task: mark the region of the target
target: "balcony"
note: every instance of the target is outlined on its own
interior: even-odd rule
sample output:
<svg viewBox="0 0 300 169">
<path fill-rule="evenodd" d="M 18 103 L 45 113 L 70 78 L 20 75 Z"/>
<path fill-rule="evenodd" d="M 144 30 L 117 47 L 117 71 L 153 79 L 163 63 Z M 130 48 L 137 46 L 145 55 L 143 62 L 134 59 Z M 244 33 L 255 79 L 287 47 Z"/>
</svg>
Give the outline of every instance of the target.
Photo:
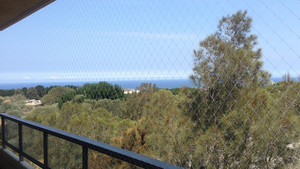
<svg viewBox="0 0 300 169">
<path fill-rule="evenodd" d="M 47 126 L 9 115 L 4 113 L 0 113 L 1 119 L 2 147 L 0 155 L 0 169 L 5 168 L 7 169 L 12 168 L 34 168 L 24 161 L 24 158 L 31 162 L 37 166 L 43 168 L 51 168 L 49 161 L 49 136 L 54 136 L 58 138 L 77 145 L 81 147 L 81 164 L 83 169 L 89 168 L 89 151 L 96 151 L 111 157 L 131 164 L 134 166 L 145 168 L 181 168 L 176 166 L 132 152 L 90 139 L 67 132 L 60 130 Z M 34 157 L 27 152 L 25 152 L 23 148 L 24 142 L 23 137 L 24 133 L 23 129 L 24 127 L 32 129 L 41 132 L 42 148 L 43 155 L 41 160 Z M 18 154 L 18 157 L 8 149 L 9 148 Z M 16 132 L 12 132 L 13 125 L 15 128 Z M 11 139 L 14 134 L 13 138 L 15 139 Z M 14 125 L 10 124 L 14 123 Z"/>
</svg>

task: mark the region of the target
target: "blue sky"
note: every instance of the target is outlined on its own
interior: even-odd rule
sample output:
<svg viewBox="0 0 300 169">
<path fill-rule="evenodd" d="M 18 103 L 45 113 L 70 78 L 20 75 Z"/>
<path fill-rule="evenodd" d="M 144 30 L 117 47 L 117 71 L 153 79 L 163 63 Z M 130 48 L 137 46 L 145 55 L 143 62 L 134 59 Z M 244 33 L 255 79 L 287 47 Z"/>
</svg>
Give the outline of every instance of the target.
<svg viewBox="0 0 300 169">
<path fill-rule="evenodd" d="M 248 10 L 248 14 L 253 18 L 253 33 L 258 36 L 258 44 L 263 50 L 264 69 L 269 71 L 275 77 L 280 77 L 289 71 L 292 76 L 299 76 L 300 68 L 300 1 L 296 0 L 283 1 L 259 0 L 251 1 L 229 0 L 225 1 L 203 0 L 98 0 L 90 1 L 58 0 L 19 22 L 0 33 L 0 83 L 48 82 L 59 81 L 84 81 L 109 80 L 180 79 L 188 78 L 192 74 L 193 60 L 193 50 L 199 48 L 199 42 L 215 31 L 219 20 L 222 16 L 234 13 L 239 10 Z"/>
</svg>

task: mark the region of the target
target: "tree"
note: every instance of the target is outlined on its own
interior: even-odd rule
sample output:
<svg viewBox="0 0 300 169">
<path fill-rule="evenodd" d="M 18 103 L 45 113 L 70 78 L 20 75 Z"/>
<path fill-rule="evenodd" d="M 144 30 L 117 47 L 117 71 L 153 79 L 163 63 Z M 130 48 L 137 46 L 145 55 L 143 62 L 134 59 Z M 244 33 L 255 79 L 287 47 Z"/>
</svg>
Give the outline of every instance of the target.
<svg viewBox="0 0 300 169">
<path fill-rule="evenodd" d="M 40 85 L 37 85 L 35 88 L 37 91 L 40 98 L 42 98 L 46 93 L 44 86 Z"/>
<path fill-rule="evenodd" d="M 263 62 L 259 60 L 262 56 L 261 49 L 255 49 L 255 45 L 257 44 L 257 37 L 251 33 L 252 19 L 247 16 L 247 11 L 239 11 L 231 16 L 223 17 L 219 23 L 217 32 L 209 36 L 204 40 L 200 42 L 200 48 L 198 51 L 194 50 L 194 67 L 193 69 L 194 73 L 191 77 L 194 83 L 205 90 L 205 94 L 200 101 L 205 107 L 209 107 L 208 113 L 209 121 L 208 123 L 218 123 L 218 117 L 230 110 L 234 104 L 235 100 L 239 98 L 241 89 L 257 87 L 266 85 L 269 80 L 270 74 L 262 69 Z"/>
<path fill-rule="evenodd" d="M 46 105 L 44 106 L 36 107 L 36 108 L 30 111 L 26 117 L 27 120 L 29 120 L 46 125 L 50 126 L 55 127 L 57 119 L 56 118 L 58 111 L 56 106 L 50 105 L 52 106 Z"/>
<path fill-rule="evenodd" d="M 119 99 L 114 100 L 106 99 L 103 99 L 96 101 L 93 103 L 92 104 L 93 109 L 103 108 L 110 112 L 115 116 L 117 116 L 125 119 L 126 118 L 127 118 L 125 111 L 126 113 L 126 106 L 124 101 Z M 89 101 L 87 101 L 88 104 L 88 102 L 92 103 Z"/>
<path fill-rule="evenodd" d="M 9 114 L 19 117 L 21 117 L 22 113 L 21 108 L 21 106 L 13 102 L 9 102 L 5 103 L 2 103 L 0 106 L 0 112 L 8 113 Z"/>
<path fill-rule="evenodd" d="M 23 94 L 23 93 L 22 89 L 18 88 L 20 89 L 16 89 L 14 92 L 14 95 Z"/>
<path fill-rule="evenodd" d="M 137 124 L 123 133 L 122 137 L 116 137 L 111 140 L 112 144 L 125 149 L 139 153 L 174 164 L 182 166 L 187 166 L 189 155 L 193 149 L 192 138 L 192 129 L 195 124 L 186 116 L 183 113 L 178 106 L 178 101 L 182 99 L 173 95 L 170 91 L 162 89 L 152 94 L 150 98 L 143 108 L 141 117 Z"/>
<path fill-rule="evenodd" d="M 285 164 L 291 162 L 290 158 L 296 155 L 286 148 L 287 144 L 297 141 L 299 124 L 295 111 L 287 109 L 284 110 L 278 107 L 278 98 L 273 98 L 271 93 L 267 92 L 266 85 L 269 80 L 270 74 L 262 69 L 263 62 L 260 61 L 261 55 L 261 49 L 256 49 L 257 37 L 250 34 L 252 19 L 247 16 L 247 12 L 240 11 L 230 16 L 224 17 L 220 20 L 217 32 L 209 36 L 204 40 L 200 42 L 200 49 L 194 52 L 194 73 L 191 77 L 196 85 L 200 88 L 196 90 L 182 90 L 182 92 L 187 92 L 186 106 L 189 111 L 187 112 L 198 125 L 195 131 L 195 148 L 192 154 L 192 167 L 199 168 L 248 168 L 252 166 L 255 168 L 280 168 Z"/>
<path fill-rule="evenodd" d="M 28 95 L 27 94 L 27 89 L 28 91 L 27 87 L 23 87 L 22 90 L 24 96 Z"/>
<path fill-rule="evenodd" d="M 123 98 L 124 94 L 121 87 L 117 85 L 112 85 L 106 82 L 100 82 L 98 83 L 86 84 L 78 88 L 73 86 L 76 90 L 73 90 L 69 92 L 63 94 L 60 98 L 58 102 L 58 107 L 61 108 L 64 102 L 71 101 L 81 103 L 87 98 L 88 99 L 96 100 L 107 99 L 113 100 Z M 75 98 L 76 94 L 78 96 Z"/>
<path fill-rule="evenodd" d="M 154 83 L 153 85 L 150 83 L 142 83 L 137 89 L 141 91 L 138 93 L 134 93 L 126 96 L 126 110 L 125 117 L 135 120 L 141 119 L 140 118 L 142 114 L 142 110 L 145 104 L 151 100 L 152 95 L 158 91 L 158 89 Z"/>
<path fill-rule="evenodd" d="M 77 94 L 81 94 L 85 96 L 88 99 L 92 99 L 96 100 L 103 99 L 110 99 L 114 100 L 115 99 L 119 99 L 124 97 L 124 94 L 121 87 L 118 85 L 113 85 L 106 82 L 98 82 L 100 83 L 96 83 L 90 84 L 88 83 L 82 86 L 77 90 Z"/>
<path fill-rule="evenodd" d="M 30 87 L 27 91 L 27 93 L 26 97 L 29 99 L 39 99 L 40 98 L 38 92 L 36 88 L 32 87 Z"/>
<path fill-rule="evenodd" d="M 288 110 L 293 111 L 300 115 L 300 92 L 299 94 L 300 88 L 300 81 L 297 81 L 292 78 L 291 77 L 289 73 L 288 73 L 283 76 L 283 81 L 278 82 L 274 85 L 271 85 L 267 87 L 267 90 L 273 94 L 273 97 L 281 99 L 278 102 L 278 108 L 285 110 Z"/>
<path fill-rule="evenodd" d="M 109 143 L 111 138 L 121 135 L 123 131 L 127 129 L 135 124 L 135 122 L 128 119 L 122 119 L 116 116 L 109 112 L 103 108 L 99 108 L 94 110 L 91 109 L 90 105 L 74 103 L 70 102 L 66 102 L 62 107 L 56 119 L 56 127 L 60 129 L 93 139 L 105 143 Z M 51 147 L 55 147 L 49 150 L 50 161 L 52 165 L 52 168 L 78 168 L 80 165 L 81 154 L 81 150 L 80 146 L 73 144 L 67 142 L 60 139 L 55 139 L 53 138 L 48 141 L 52 142 Z M 100 153 L 97 153 L 91 150 L 90 161 L 90 167 L 93 168 L 108 168 L 103 166 L 103 155 L 96 155 Z M 65 160 L 56 160 L 58 159 L 67 159 Z"/>
<path fill-rule="evenodd" d="M 58 102 L 58 107 L 61 108 L 63 104 L 64 103 L 68 101 L 72 101 L 76 94 L 77 93 L 73 90 L 70 90 L 72 91 L 63 94 Z"/>
<path fill-rule="evenodd" d="M 14 89 L 7 89 L 9 90 L 0 89 L 0 96 L 6 97 L 4 96 L 10 96 L 14 95 L 15 91 Z"/>
<path fill-rule="evenodd" d="M 70 92 L 71 91 L 75 91 L 72 89 L 67 87 L 63 87 L 59 86 L 60 87 L 54 87 L 48 92 L 49 93 L 45 95 L 41 98 L 42 102 L 43 103 L 49 105 L 56 103 L 58 103 L 62 96 L 66 93 Z"/>
<path fill-rule="evenodd" d="M 16 94 L 10 97 L 13 102 L 19 101 L 23 101 L 27 99 L 26 98 L 23 94 Z"/>
<path fill-rule="evenodd" d="M 78 94 L 80 95 L 75 95 L 73 99 L 73 102 L 78 103 L 83 103 L 86 97 L 84 95 Z"/>
</svg>

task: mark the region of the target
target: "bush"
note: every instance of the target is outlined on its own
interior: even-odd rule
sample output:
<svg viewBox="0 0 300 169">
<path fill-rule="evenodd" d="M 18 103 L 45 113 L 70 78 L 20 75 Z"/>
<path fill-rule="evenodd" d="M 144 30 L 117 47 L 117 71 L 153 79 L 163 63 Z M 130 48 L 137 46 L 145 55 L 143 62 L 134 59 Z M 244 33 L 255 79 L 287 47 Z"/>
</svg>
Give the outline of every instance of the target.
<svg viewBox="0 0 300 169">
<path fill-rule="evenodd" d="M 73 100 L 75 103 L 83 103 L 86 97 L 84 95 L 80 94 L 78 95 L 76 95 Z"/>
<path fill-rule="evenodd" d="M 12 96 L 11 95 L 11 100 L 14 101 L 22 101 L 26 100 L 26 97 L 22 94 L 16 94 Z"/>
<path fill-rule="evenodd" d="M 21 110 L 21 107 L 15 103 L 11 102 L 9 103 L 2 103 L 0 106 L 0 112 L 7 112 L 9 110 Z"/>
<path fill-rule="evenodd" d="M 15 109 L 11 109 L 6 112 L 6 113 L 17 117 L 21 117 L 23 115 L 21 110 Z"/>
<path fill-rule="evenodd" d="M 3 103 L 4 99 L 4 98 L 0 96 L 0 105 Z"/>
</svg>

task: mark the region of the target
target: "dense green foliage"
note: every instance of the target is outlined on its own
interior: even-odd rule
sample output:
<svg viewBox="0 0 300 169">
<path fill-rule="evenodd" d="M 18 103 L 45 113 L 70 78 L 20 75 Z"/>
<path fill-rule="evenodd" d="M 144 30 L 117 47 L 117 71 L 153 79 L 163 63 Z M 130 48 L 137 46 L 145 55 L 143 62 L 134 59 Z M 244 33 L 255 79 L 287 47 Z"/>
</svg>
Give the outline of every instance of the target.
<svg viewBox="0 0 300 169">
<path fill-rule="evenodd" d="M 0 96 L 4 96 L 2 97 L 6 96 L 10 96 L 14 95 L 15 91 L 14 89 L 7 90 L 1 89 L 0 90 Z"/>
<path fill-rule="evenodd" d="M 0 89 L 0 96 L 4 96 L 2 97 L 8 96 L 12 96 L 18 94 L 22 94 L 28 98 L 29 99 L 39 99 L 41 98 L 51 90 L 51 89 L 56 86 L 45 87 L 41 85 L 37 85 L 36 87 L 29 87 L 31 88 L 24 87 L 21 89 L 11 89 L 3 90 L 5 89 Z"/>
<path fill-rule="evenodd" d="M 62 94 L 58 102 L 58 107 L 61 108 L 65 102 L 70 101 L 72 101 L 76 94 L 76 91 L 74 90 L 72 90 L 68 92 Z"/>
<path fill-rule="evenodd" d="M 85 96 L 88 99 L 92 99 L 96 100 L 103 99 L 113 99 L 111 100 L 122 98 L 124 97 L 124 94 L 121 87 L 118 85 L 113 85 L 106 82 L 101 82 L 97 83 L 91 84 L 86 84 L 81 87 L 80 86 L 77 90 L 77 94 L 81 94 Z"/>
<path fill-rule="evenodd" d="M 0 96 L 0 104 L 2 104 L 4 100 L 4 98 Z"/>
<path fill-rule="evenodd" d="M 212 123 L 218 124 L 220 117 L 227 113 L 234 108 L 236 100 L 240 98 L 243 90 L 251 91 L 258 87 L 262 87 L 266 85 L 269 80 L 269 74 L 262 70 L 261 49 L 255 49 L 257 36 L 250 34 L 251 24 L 252 19 L 248 17 L 246 12 L 240 11 L 231 16 L 223 17 L 218 26 L 219 30 L 215 33 L 209 36 L 204 40 L 200 42 L 200 48 L 198 51 L 194 51 L 194 73 L 191 77 L 195 84 L 200 87 L 202 86 L 206 91 L 201 94 L 201 100 L 199 100 L 202 107 L 206 107 L 206 110 L 199 109 L 192 112 L 196 119 L 204 112 L 206 112 L 205 116 L 209 117 L 209 121 L 205 121 L 205 126 L 209 126 Z"/>
<path fill-rule="evenodd" d="M 33 87 L 30 87 L 27 91 L 26 97 L 29 99 L 39 99 L 39 97 L 40 97 L 37 89 Z"/>
<path fill-rule="evenodd" d="M 61 108 L 64 103 L 68 101 L 72 101 L 74 102 L 81 103 L 86 99 L 96 100 L 103 99 L 108 99 L 112 100 L 124 98 L 124 94 L 121 87 L 117 85 L 113 85 L 106 82 L 100 82 L 98 83 L 94 83 L 90 84 L 88 83 L 78 88 L 73 86 L 71 86 L 74 90 L 68 92 L 61 95 L 60 99 L 58 102 L 58 107 Z"/>
<path fill-rule="evenodd" d="M 41 101 L 45 104 L 50 105 L 55 103 L 59 103 L 58 102 L 60 99 L 64 94 L 69 92 L 74 91 L 74 90 L 68 87 L 64 87 L 58 86 L 60 87 L 55 87 L 51 89 L 48 93 L 49 94 L 44 95 L 41 99 Z"/>
<path fill-rule="evenodd" d="M 297 130 L 296 126 L 299 127 L 299 116 L 297 116 L 297 111 L 289 110 L 277 104 L 283 101 L 274 97 L 265 89 L 270 75 L 262 69 L 261 50 L 255 48 L 257 36 L 251 34 L 251 18 L 247 16 L 247 12 L 238 11 L 237 13 L 231 16 L 223 17 L 220 21 L 217 32 L 209 36 L 204 40 L 200 42 L 200 49 L 194 52 L 194 73 L 191 77 L 195 84 L 199 85 L 198 91 L 191 92 L 187 93 L 189 99 L 185 101 L 187 113 L 197 124 L 197 130 L 199 133 L 196 143 L 195 159 L 193 167 L 223 168 L 246 168 L 253 164 L 260 168 L 279 167 L 283 166 L 282 160 L 286 162 L 290 162 L 292 151 L 286 149 L 287 144 L 298 141 L 298 134 L 294 135 Z M 299 98 L 299 94 L 295 97 L 287 97 L 294 101 Z M 281 116 L 284 112 L 285 116 Z"/>
<path fill-rule="evenodd" d="M 203 128 L 187 114 L 191 103 L 196 104 L 193 96 L 200 90 L 203 94 L 205 90 L 190 88 L 182 88 L 181 92 L 176 95 L 167 90 L 156 90 L 151 87 L 135 95 L 130 95 L 129 100 L 115 100 L 105 99 L 95 100 L 85 99 L 83 103 L 65 102 L 60 110 L 55 105 L 38 107 L 30 112 L 26 118 L 37 122 L 81 135 L 168 162 L 189 168 L 198 168 L 202 167 L 217 168 L 223 167 L 228 168 L 246 168 L 250 165 L 254 165 L 260 168 L 266 168 L 270 166 L 281 166 L 291 162 L 297 155 L 297 151 L 285 147 L 299 139 L 299 116 L 293 108 L 286 110 L 284 106 L 284 97 L 276 97 L 283 91 L 275 85 L 264 88 L 258 88 L 250 94 L 243 93 L 244 97 L 238 100 L 240 106 L 233 109 L 220 119 L 218 125 L 212 124 Z M 80 165 L 81 151 L 80 147 L 55 138 L 51 137 L 52 147 L 51 152 L 53 156 L 51 163 L 55 169 L 65 165 L 69 168 L 76 168 Z M 131 166 L 95 152 L 91 152 L 90 161 L 91 168 L 131 168 Z M 135 117 L 126 113 L 133 108 L 125 106 L 133 102 L 140 103 L 142 99 L 148 98 L 145 104 L 140 104 L 137 108 L 141 111 L 136 111 Z M 31 149 L 26 151 L 33 151 L 37 157 L 42 152 Z M 280 86 L 290 87 L 288 83 L 279 82 Z M 292 90 L 300 90 L 299 82 L 292 82 L 299 85 Z M 66 161 L 55 160 L 59 158 L 70 159 Z M 37 139 L 35 144 L 43 144 Z M 293 101 L 299 100 L 299 94 Z M 129 120 L 130 117 L 137 120 Z M 68 153 L 72 150 L 72 154 Z"/>
<path fill-rule="evenodd" d="M 21 106 L 15 103 L 2 103 L 0 106 L 0 112 L 4 112 L 18 117 L 21 117 L 22 113 L 21 108 Z"/>
<path fill-rule="evenodd" d="M 46 89 L 43 87 L 45 86 L 39 85 L 35 87 L 36 90 L 38 94 L 38 98 L 42 98 L 46 93 Z"/>
</svg>

